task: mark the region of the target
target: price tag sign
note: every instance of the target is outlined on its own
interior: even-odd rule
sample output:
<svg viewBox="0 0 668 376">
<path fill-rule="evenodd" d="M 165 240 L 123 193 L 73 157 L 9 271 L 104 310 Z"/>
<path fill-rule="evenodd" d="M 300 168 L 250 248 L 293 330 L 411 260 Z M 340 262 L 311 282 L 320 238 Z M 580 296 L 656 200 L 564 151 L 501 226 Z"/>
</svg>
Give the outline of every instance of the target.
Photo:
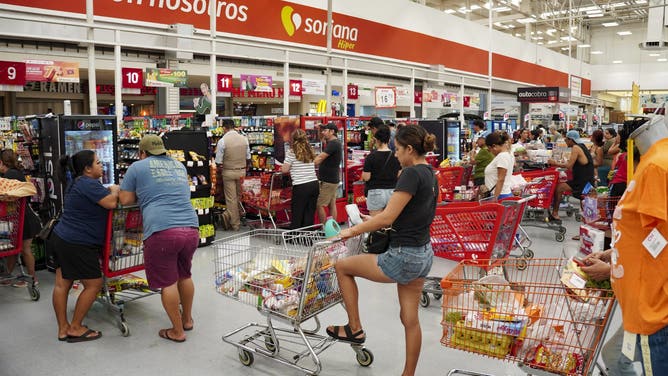
<svg viewBox="0 0 668 376">
<path fill-rule="evenodd" d="M 230 74 L 217 74 L 217 91 L 220 92 L 227 92 L 231 93 L 233 89 L 233 76 Z"/>
<path fill-rule="evenodd" d="M 358 99 L 359 97 L 359 92 L 358 87 L 357 85 L 349 84 L 347 87 L 347 98 L 350 99 Z"/>
<path fill-rule="evenodd" d="M 25 63 L 21 62 L 16 62 L 0 61 L 0 85 L 14 85 L 21 86 L 25 85 L 26 81 L 26 67 Z"/>
<path fill-rule="evenodd" d="M 289 80 L 289 96 L 302 96 L 302 81 L 300 80 Z"/>
<path fill-rule="evenodd" d="M 122 68 L 122 88 L 140 89 L 143 88 L 143 70 L 139 68 Z"/>
<path fill-rule="evenodd" d="M 396 87 L 375 87 L 375 108 L 396 108 Z"/>
</svg>

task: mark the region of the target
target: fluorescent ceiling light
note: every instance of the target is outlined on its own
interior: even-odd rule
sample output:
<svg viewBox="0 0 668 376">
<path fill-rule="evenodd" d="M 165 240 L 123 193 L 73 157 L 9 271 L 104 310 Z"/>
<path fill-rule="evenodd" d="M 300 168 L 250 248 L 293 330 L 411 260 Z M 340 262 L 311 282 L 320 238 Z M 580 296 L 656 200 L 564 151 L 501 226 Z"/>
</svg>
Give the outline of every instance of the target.
<svg viewBox="0 0 668 376">
<path fill-rule="evenodd" d="M 544 45 L 544 43 L 542 42 L 537 42 L 538 45 Z"/>
<path fill-rule="evenodd" d="M 523 24 L 532 23 L 536 22 L 536 19 L 532 17 L 527 18 L 519 19 L 516 21 Z"/>
<path fill-rule="evenodd" d="M 483 6 L 483 8 L 488 9 L 488 10 L 492 7 L 493 3 L 490 1 L 486 2 Z"/>
<path fill-rule="evenodd" d="M 635 3 L 638 4 L 646 4 L 647 2 L 647 0 L 636 0 Z"/>
<path fill-rule="evenodd" d="M 602 26 L 607 27 L 612 27 L 617 26 L 620 24 L 616 22 L 605 22 L 607 23 L 602 23 Z"/>
<path fill-rule="evenodd" d="M 447 14 L 451 14 L 456 13 L 456 10 L 452 9 L 447 9 L 443 11 L 443 12 Z"/>
<path fill-rule="evenodd" d="M 633 33 L 630 31 L 621 31 L 616 33 L 621 36 L 631 35 Z"/>
<path fill-rule="evenodd" d="M 596 13 L 598 14 L 588 14 L 587 17 L 590 18 L 597 18 L 605 16 L 601 13 Z"/>
<path fill-rule="evenodd" d="M 658 53 L 650 53 L 649 56 L 652 57 L 657 57 L 661 55 Z"/>
<path fill-rule="evenodd" d="M 590 54 L 595 55 L 599 55 L 603 54 L 603 51 L 597 50 L 593 51 L 591 51 Z"/>
<path fill-rule="evenodd" d="M 537 40 L 542 40 L 545 38 L 541 37 L 533 37 L 530 39 Z"/>
<path fill-rule="evenodd" d="M 470 8 L 470 10 L 477 10 L 481 8 L 480 6 L 476 5 L 471 5 Z"/>
<path fill-rule="evenodd" d="M 620 64 L 624 62 L 621 60 L 615 60 L 611 62 L 614 64 Z"/>
<path fill-rule="evenodd" d="M 562 47 L 561 50 L 564 51 L 571 49 L 568 47 Z"/>
<path fill-rule="evenodd" d="M 556 40 L 551 40 L 547 42 L 549 44 L 547 45 L 552 44 L 559 42 Z"/>
<path fill-rule="evenodd" d="M 576 47 L 581 48 L 588 48 L 592 46 L 589 44 L 581 44 Z"/>
<path fill-rule="evenodd" d="M 664 62 L 668 61 L 668 59 L 666 58 L 660 58 L 656 60 L 659 62 Z"/>
<path fill-rule="evenodd" d="M 577 39 L 570 36 L 566 36 L 559 38 L 564 41 L 577 41 Z"/>
<path fill-rule="evenodd" d="M 464 14 L 469 13 L 472 11 L 464 7 L 463 7 L 459 9 L 458 8 L 458 12 Z"/>
<path fill-rule="evenodd" d="M 609 4 L 608 6 L 612 8 L 621 7 L 626 6 L 627 4 L 623 2 L 619 2 L 617 3 Z"/>
<path fill-rule="evenodd" d="M 511 8 L 504 6 L 500 7 L 493 8 L 493 12 L 494 11 L 498 13 L 510 11 L 512 10 Z"/>
<path fill-rule="evenodd" d="M 523 35 L 520 33 L 515 33 L 515 37 L 520 37 Z"/>
<path fill-rule="evenodd" d="M 590 15 L 593 14 L 600 13 L 604 12 L 599 8 L 594 8 L 596 9 L 587 10 L 586 13 Z M 580 9 L 583 10 L 584 10 L 584 8 Z"/>
<path fill-rule="evenodd" d="M 539 31 L 536 32 L 536 34 L 541 35 L 543 34 L 543 32 L 539 30 Z"/>
</svg>

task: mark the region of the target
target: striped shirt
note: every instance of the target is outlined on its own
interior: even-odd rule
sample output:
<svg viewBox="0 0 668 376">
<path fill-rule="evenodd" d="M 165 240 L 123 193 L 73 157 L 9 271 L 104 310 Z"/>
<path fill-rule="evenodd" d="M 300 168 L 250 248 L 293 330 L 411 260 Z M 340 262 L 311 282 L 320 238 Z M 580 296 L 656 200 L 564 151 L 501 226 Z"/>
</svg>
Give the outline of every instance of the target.
<svg viewBox="0 0 668 376">
<path fill-rule="evenodd" d="M 293 151 L 287 149 L 285 159 L 283 163 L 290 164 L 290 172 L 293 185 L 297 185 L 307 183 L 313 181 L 317 181 L 315 166 L 313 162 L 307 163 L 297 160 Z"/>
</svg>

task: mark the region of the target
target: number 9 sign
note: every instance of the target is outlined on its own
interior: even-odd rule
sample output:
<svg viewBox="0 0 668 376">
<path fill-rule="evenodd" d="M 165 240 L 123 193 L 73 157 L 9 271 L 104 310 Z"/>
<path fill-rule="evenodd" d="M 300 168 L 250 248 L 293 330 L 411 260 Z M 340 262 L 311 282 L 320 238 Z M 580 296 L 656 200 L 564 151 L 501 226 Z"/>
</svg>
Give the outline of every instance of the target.
<svg viewBox="0 0 668 376">
<path fill-rule="evenodd" d="M 25 77 L 26 69 L 25 63 L 20 62 L 16 62 L 0 61 L 0 84 L 5 85 L 16 85 L 21 86 L 25 85 L 26 79 Z"/>
<path fill-rule="evenodd" d="M 396 87 L 375 87 L 374 92 L 375 90 L 375 108 L 396 108 Z"/>
</svg>

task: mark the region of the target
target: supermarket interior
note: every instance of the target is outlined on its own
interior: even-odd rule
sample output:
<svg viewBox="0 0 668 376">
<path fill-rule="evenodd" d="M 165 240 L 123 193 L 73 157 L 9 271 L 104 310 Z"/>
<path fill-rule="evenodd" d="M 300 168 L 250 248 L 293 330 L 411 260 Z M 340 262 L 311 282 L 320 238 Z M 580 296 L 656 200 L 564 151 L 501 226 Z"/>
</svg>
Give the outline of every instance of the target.
<svg viewBox="0 0 668 376">
<path fill-rule="evenodd" d="M 417 375 L 651 375 L 637 355 L 634 363 L 622 361 L 622 300 L 610 279 L 611 259 L 601 280 L 583 271 L 595 256 L 615 245 L 616 207 L 627 186 L 644 176 L 643 157 L 655 156 L 651 147 L 668 135 L 668 74 L 668 0 L 365 0 L 95 0 L 0 0 L 0 306 L 4 335 L 0 342 L 0 375 L 82 374 L 115 375 L 119 373 L 269 375 L 398 375 L 406 357 L 400 309 L 401 287 L 358 278 L 360 312 L 367 340 L 361 344 L 334 338 L 324 328 L 348 319 L 334 264 L 349 255 L 368 254 L 369 239 L 351 230 L 356 222 L 353 206 L 363 214 L 377 215 L 368 191 L 381 191 L 378 179 L 393 154 L 405 169 L 405 127 L 422 128 L 435 136 L 434 150 L 422 155 L 437 184 L 435 217 L 427 223 L 434 259 L 421 293 L 418 311 L 422 335 Z M 60 157 L 92 149 L 101 167 L 94 178 L 111 192 L 134 185 L 140 161 L 152 157 L 142 140 L 154 135 L 185 177 L 198 228 L 198 246 L 192 260 L 192 279 L 196 289 L 186 343 L 180 344 L 160 329 L 169 324 L 160 290 L 150 286 L 144 264 L 143 196 L 137 188 L 138 204 L 108 209 L 101 232 L 100 263 L 103 284 L 83 323 L 105 334 L 97 341 L 61 335 L 50 297 L 62 279 L 50 225 L 62 220 L 72 176 L 60 173 Z M 334 173 L 338 177 L 332 204 L 305 229 L 295 225 L 298 179 L 295 166 L 307 163 L 291 149 L 302 130 L 320 175 L 334 143 L 341 146 Z M 230 130 L 242 135 L 249 148 L 245 167 L 230 168 Z M 649 229 L 655 242 L 644 247 L 657 261 L 665 244 L 666 208 Z M 241 170 L 238 210 L 227 207 L 229 170 Z M 70 317 L 84 285 L 76 280 L 67 298 Z M 34 238 L 22 239 L 32 214 L 40 220 Z M 651 201 L 661 206 L 665 193 L 649 189 Z M 13 151 L 16 168 L 5 160 L 5 150 Z M 342 241 L 337 237 L 342 228 L 353 236 Z M 391 143 L 382 141 L 387 128 Z"/>
</svg>

